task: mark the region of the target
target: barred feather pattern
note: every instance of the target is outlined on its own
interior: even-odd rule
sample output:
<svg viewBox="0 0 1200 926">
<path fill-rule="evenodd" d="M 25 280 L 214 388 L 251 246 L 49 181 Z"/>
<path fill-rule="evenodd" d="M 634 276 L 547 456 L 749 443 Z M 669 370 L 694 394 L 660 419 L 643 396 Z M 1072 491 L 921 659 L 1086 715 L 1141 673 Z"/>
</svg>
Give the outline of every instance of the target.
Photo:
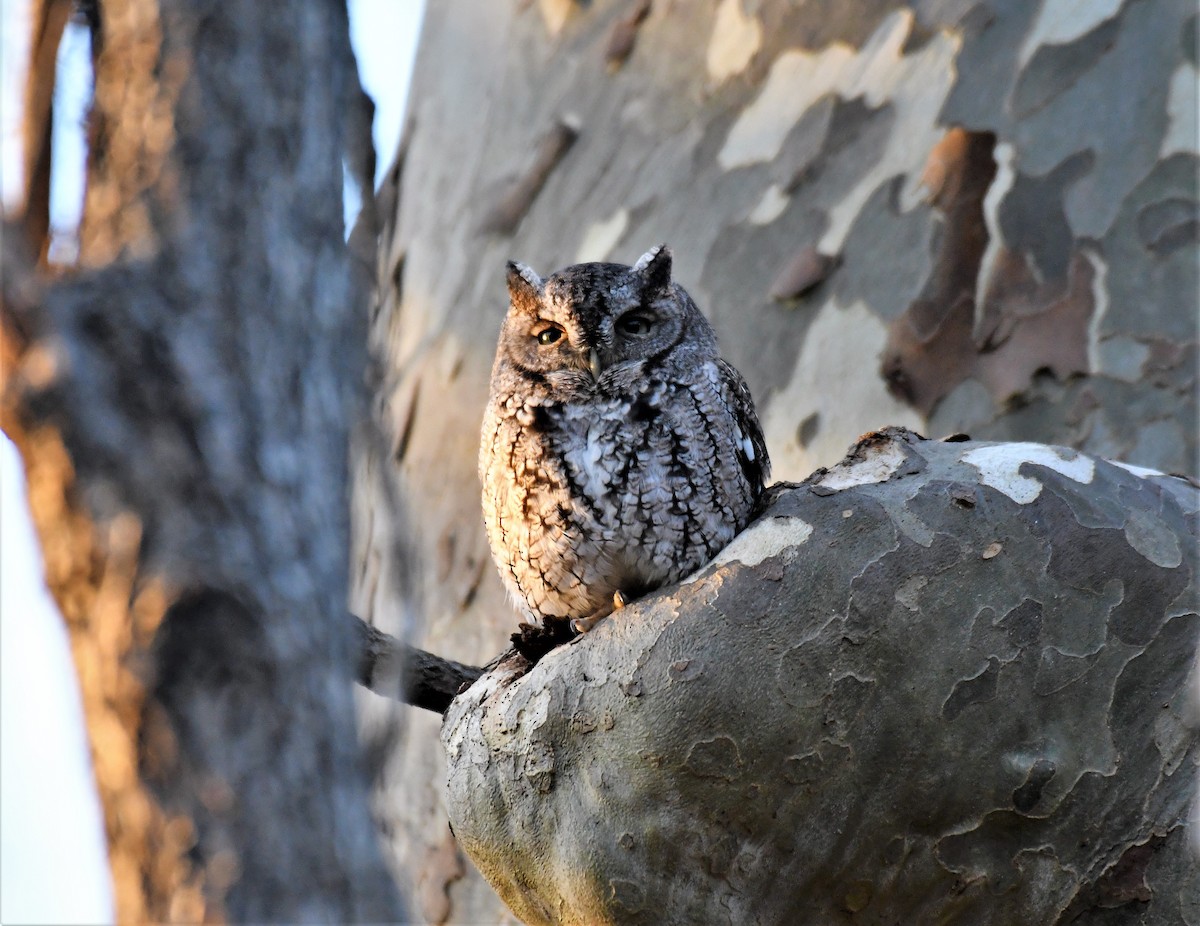
<svg viewBox="0 0 1200 926">
<path fill-rule="evenodd" d="M 752 518 L 770 469 L 766 448 L 748 388 L 738 371 L 718 356 L 714 332 L 686 293 L 669 279 L 670 253 L 664 246 L 649 253 L 638 265 L 586 264 L 568 268 L 543 281 L 523 265 L 509 265 L 510 310 L 501 334 L 481 437 L 480 463 L 484 516 L 492 553 L 506 586 L 521 609 L 544 621 L 589 616 L 610 606 L 615 591 L 630 599 L 682 578 L 712 559 Z"/>
</svg>

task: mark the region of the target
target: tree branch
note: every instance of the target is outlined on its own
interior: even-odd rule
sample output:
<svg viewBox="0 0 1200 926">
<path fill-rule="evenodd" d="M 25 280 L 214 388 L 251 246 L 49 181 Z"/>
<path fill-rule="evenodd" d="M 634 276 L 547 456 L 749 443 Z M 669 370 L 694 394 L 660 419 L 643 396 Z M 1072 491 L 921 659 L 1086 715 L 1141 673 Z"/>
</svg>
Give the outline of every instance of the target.
<svg viewBox="0 0 1200 926">
<path fill-rule="evenodd" d="M 928 441 L 896 428 L 863 437 L 842 463 L 776 495 L 763 515 L 696 575 L 640 599 L 534 665 L 500 664 L 453 702 L 440 729 L 448 764 L 445 802 L 457 843 L 524 923 L 848 922 L 851 912 L 870 922 L 1064 923 L 1112 914 L 1118 922 L 1179 922 L 1196 869 L 1184 860 L 1199 744 L 1194 718 L 1199 492 L 1186 481 L 1045 445 Z"/>
<path fill-rule="evenodd" d="M 359 683 L 377 694 L 444 715 L 456 694 L 471 684 L 483 674 L 483 668 L 461 664 L 405 644 L 352 614 L 348 617 L 354 625 L 357 644 L 355 648 L 356 659 L 355 676 Z"/>
</svg>

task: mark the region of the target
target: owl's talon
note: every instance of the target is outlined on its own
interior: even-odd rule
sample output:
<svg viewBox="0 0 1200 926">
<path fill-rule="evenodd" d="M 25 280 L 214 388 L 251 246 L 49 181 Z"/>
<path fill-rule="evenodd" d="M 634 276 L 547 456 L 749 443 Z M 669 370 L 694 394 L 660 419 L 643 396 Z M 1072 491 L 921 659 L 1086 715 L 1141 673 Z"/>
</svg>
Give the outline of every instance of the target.
<svg viewBox="0 0 1200 926">
<path fill-rule="evenodd" d="M 601 613 L 582 618 L 578 618 L 571 621 L 571 627 L 576 633 L 581 635 L 589 632 L 600 620 L 609 615 Z"/>
<path fill-rule="evenodd" d="M 573 619 L 570 627 L 578 634 L 582 635 L 593 629 L 595 625 L 615 611 L 623 608 L 627 605 L 627 600 L 624 594 L 618 590 L 613 595 L 611 607 L 605 607 L 586 617 Z"/>
</svg>

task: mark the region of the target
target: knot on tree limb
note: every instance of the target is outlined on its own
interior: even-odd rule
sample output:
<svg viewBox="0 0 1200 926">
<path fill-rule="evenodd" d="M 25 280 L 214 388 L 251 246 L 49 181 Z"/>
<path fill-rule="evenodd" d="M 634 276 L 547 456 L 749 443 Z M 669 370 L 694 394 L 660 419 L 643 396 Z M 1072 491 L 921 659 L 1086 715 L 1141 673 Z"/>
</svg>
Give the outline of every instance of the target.
<svg viewBox="0 0 1200 926">
<path fill-rule="evenodd" d="M 926 441 L 906 431 L 867 434 L 840 465 L 778 491 L 766 512 L 711 563 L 687 580 L 627 606 L 584 636 L 547 654 L 534 668 L 514 659 L 493 668 L 449 706 L 441 734 L 450 765 L 446 805 L 459 843 L 511 908 L 527 923 L 704 922 L 718 914 L 734 922 L 840 921 L 848 913 L 868 913 L 875 921 L 1050 922 L 1100 906 L 1133 905 L 1164 921 L 1180 917 L 1181 892 L 1196 868 L 1181 854 L 1198 750 L 1189 677 L 1197 634 L 1197 489 L 1183 480 L 1045 445 Z"/>
</svg>

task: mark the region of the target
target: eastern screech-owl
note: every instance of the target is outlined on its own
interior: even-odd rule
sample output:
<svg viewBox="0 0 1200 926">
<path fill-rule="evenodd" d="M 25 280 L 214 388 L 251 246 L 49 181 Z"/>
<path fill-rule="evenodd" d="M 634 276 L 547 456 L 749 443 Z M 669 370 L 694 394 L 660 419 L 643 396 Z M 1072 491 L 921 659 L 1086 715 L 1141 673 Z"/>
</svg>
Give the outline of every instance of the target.
<svg viewBox="0 0 1200 926">
<path fill-rule="evenodd" d="M 483 509 L 492 552 L 508 590 L 560 640 L 570 636 L 568 621 L 581 631 L 626 600 L 682 578 L 708 561 L 747 525 L 762 495 L 770 463 L 748 387 L 739 372 L 719 356 L 714 332 L 686 292 L 671 280 L 671 251 L 660 245 L 631 266 L 591 262 L 568 267 L 543 281 L 526 265 L 508 263 L 510 306 L 500 335 L 481 438 L 480 465 Z"/>
</svg>

